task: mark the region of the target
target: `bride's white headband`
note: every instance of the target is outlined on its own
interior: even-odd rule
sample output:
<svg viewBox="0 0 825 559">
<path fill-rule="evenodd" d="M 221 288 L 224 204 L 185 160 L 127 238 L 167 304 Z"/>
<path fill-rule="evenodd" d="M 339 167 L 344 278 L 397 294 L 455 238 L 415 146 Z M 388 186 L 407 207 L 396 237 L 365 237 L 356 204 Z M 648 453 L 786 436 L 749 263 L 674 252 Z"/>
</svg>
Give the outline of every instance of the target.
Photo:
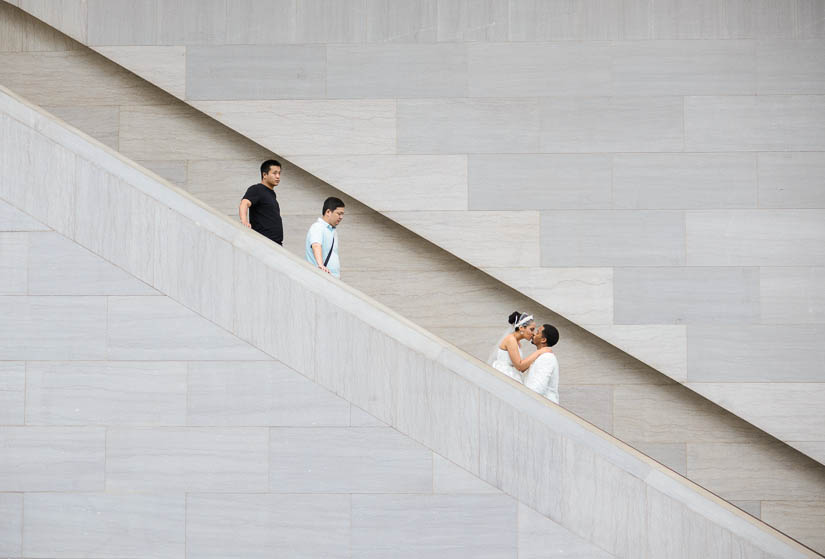
<svg viewBox="0 0 825 559">
<path fill-rule="evenodd" d="M 522 317 L 518 320 L 514 326 L 518 328 L 528 323 L 534 319 L 533 315 L 522 315 Z"/>
</svg>

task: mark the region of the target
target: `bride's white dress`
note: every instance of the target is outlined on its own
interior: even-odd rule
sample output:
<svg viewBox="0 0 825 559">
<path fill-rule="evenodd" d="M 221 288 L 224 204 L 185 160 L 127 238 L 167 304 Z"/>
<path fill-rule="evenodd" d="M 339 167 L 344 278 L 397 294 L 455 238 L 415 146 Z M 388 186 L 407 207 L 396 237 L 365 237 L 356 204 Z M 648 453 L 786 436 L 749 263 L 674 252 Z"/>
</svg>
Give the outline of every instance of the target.
<svg viewBox="0 0 825 559">
<path fill-rule="evenodd" d="M 510 358 L 508 351 L 500 348 L 497 348 L 496 358 L 492 364 L 494 368 L 516 380 L 521 383 L 523 383 L 522 373 L 515 368 Z"/>
</svg>

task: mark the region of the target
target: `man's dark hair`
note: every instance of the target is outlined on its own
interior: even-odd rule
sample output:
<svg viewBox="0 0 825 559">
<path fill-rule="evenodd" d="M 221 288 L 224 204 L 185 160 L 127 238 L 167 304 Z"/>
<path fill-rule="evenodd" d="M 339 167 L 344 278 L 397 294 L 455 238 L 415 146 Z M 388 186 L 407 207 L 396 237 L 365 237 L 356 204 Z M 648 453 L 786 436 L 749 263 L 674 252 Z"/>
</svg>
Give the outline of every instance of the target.
<svg viewBox="0 0 825 559">
<path fill-rule="evenodd" d="M 328 197 L 324 202 L 322 209 L 322 217 L 328 210 L 334 212 L 337 208 L 341 207 L 345 207 L 344 202 L 340 199 L 336 197 Z"/>
<path fill-rule="evenodd" d="M 280 168 L 281 166 L 280 162 L 276 160 L 270 159 L 263 162 L 260 168 L 261 176 L 265 175 L 269 172 L 271 167 L 276 166 Z"/>
<path fill-rule="evenodd" d="M 545 339 L 548 347 L 552 347 L 558 342 L 559 338 L 559 333 L 557 329 L 553 326 L 549 324 L 544 324 L 542 327 L 542 335 Z"/>
</svg>

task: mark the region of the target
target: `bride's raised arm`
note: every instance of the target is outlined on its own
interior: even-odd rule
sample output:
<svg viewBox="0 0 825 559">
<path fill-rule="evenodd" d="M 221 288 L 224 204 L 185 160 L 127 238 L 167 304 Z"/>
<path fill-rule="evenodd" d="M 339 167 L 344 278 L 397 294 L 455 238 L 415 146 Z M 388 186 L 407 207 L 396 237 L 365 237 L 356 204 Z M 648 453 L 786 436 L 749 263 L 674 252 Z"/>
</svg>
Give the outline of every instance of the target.
<svg viewBox="0 0 825 559">
<path fill-rule="evenodd" d="M 514 367 L 521 372 L 525 372 L 540 355 L 552 351 L 550 348 L 546 347 L 536 351 L 526 358 L 522 358 L 518 343 L 513 336 L 508 336 L 504 341 L 504 345 L 507 350 Z"/>
</svg>

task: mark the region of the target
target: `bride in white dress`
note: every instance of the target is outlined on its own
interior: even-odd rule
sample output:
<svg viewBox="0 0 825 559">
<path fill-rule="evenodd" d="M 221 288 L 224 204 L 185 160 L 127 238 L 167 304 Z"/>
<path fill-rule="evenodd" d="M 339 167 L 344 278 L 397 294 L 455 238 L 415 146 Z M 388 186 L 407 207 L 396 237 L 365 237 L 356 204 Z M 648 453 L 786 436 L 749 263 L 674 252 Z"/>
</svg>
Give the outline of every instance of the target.
<svg viewBox="0 0 825 559">
<path fill-rule="evenodd" d="M 539 349 L 526 358 L 522 357 L 519 344 L 523 340 L 531 340 L 535 334 L 536 328 L 533 316 L 515 311 L 509 316 L 508 321 L 513 330 L 508 332 L 499 343 L 491 359 L 491 365 L 498 370 L 523 384 L 523 374 L 538 357 L 544 353 L 552 352 L 549 347 Z"/>
</svg>

